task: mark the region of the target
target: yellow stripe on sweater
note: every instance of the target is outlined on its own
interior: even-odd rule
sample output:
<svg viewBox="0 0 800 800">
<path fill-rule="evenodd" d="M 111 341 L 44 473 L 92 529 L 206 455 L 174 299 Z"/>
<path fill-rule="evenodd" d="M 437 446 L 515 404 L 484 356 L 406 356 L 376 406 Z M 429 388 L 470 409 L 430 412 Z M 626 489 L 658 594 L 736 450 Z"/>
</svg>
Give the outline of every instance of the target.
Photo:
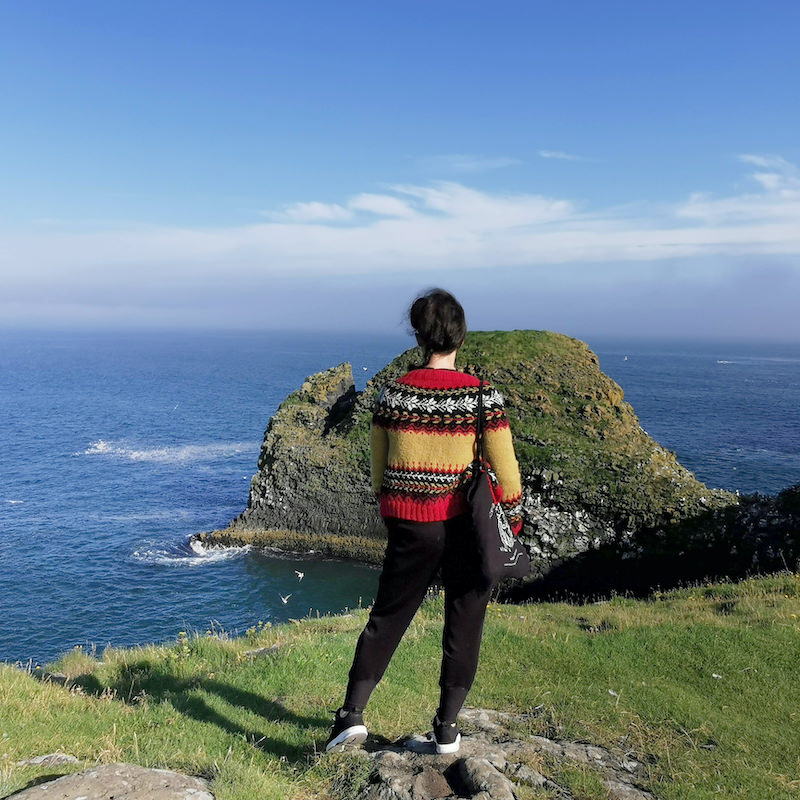
<svg viewBox="0 0 800 800">
<path fill-rule="evenodd" d="M 402 469 L 412 469 L 462 471 L 473 459 L 474 435 L 433 434 L 425 432 L 389 430 L 388 465 L 393 468 Z"/>
<path fill-rule="evenodd" d="M 373 424 L 372 444 L 373 448 L 373 485 L 377 492 L 381 485 L 376 483 L 379 470 L 381 479 L 386 466 L 396 469 L 411 469 L 462 472 L 474 459 L 475 434 L 432 434 L 421 432 L 387 430 Z M 519 469 L 514 452 L 510 428 L 506 427 L 485 431 L 486 455 L 490 465 L 496 474 L 505 499 L 519 498 L 522 489 Z"/>
</svg>

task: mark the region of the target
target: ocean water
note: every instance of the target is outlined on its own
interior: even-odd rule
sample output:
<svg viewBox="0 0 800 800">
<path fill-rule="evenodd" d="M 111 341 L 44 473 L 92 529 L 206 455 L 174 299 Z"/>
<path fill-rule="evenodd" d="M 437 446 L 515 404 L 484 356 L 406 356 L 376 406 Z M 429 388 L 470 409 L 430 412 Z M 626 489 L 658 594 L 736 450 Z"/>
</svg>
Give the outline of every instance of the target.
<svg viewBox="0 0 800 800">
<path fill-rule="evenodd" d="M 408 343 L 407 337 L 345 334 L 215 333 L 70 333 L 2 331 L 0 341 L 0 660 L 42 663 L 77 645 L 89 649 L 171 639 L 182 630 L 222 629 L 237 634 L 260 621 L 279 621 L 371 603 L 377 583 L 376 569 L 333 560 L 276 558 L 245 550 L 193 550 L 188 543 L 191 534 L 224 526 L 244 508 L 266 423 L 282 399 L 312 373 L 346 360 L 352 363 L 358 388 Z M 772 493 L 800 480 L 800 345 L 637 342 L 589 339 L 603 369 L 622 386 L 646 430 L 708 484 L 744 492 Z"/>
<path fill-rule="evenodd" d="M 745 493 L 773 494 L 800 481 L 800 350 L 800 344 L 766 343 L 639 342 L 634 343 L 599 339 L 588 342 L 598 355 L 601 369 L 622 386 L 644 429 L 658 442 L 677 454 L 679 461 L 707 485 Z"/>
</svg>

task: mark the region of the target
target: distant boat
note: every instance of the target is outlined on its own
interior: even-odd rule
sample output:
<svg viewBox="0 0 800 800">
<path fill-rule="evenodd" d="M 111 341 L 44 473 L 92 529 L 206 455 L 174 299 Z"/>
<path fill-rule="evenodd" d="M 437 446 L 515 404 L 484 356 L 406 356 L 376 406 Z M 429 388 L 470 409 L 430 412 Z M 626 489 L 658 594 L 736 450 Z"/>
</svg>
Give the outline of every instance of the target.
<svg viewBox="0 0 800 800">
<path fill-rule="evenodd" d="M 623 360 L 626 361 L 628 360 L 628 356 L 626 355 Z"/>
</svg>

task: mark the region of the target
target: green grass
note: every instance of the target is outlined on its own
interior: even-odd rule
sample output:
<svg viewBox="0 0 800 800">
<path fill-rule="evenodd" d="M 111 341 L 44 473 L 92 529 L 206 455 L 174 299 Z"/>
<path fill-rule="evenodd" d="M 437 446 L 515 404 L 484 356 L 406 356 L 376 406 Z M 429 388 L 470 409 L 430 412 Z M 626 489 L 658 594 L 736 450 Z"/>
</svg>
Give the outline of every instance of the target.
<svg viewBox="0 0 800 800">
<path fill-rule="evenodd" d="M 633 755 L 648 765 L 648 787 L 662 800 L 718 798 L 800 798 L 800 576 L 788 573 L 734 584 L 714 584 L 658 594 L 644 601 L 620 597 L 599 604 L 490 605 L 481 662 L 469 705 L 533 712 L 527 731 L 563 739 L 580 739 Z M 0 665 L 0 797 L 24 787 L 39 776 L 62 774 L 99 762 L 119 760 L 185 771 L 210 778 L 217 798 L 356 797 L 366 777 L 363 762 L 354 756 L 319 757 L 332 711 L 340 701 L 356 639 L 368 612 L 359 609 L 350 616 L 310 618 L 279 626 L 257 625 L 239 639 L 214 631 L 184 634 L 165 645 L 106 650 L 100 659 L 76 649 L 46 668 L 69 675 L 66 687 L 48 683 L 9 665 Z M 389 740 L 427 728 L 436 703 L 442 600 L 437 594 L 427 601 L 415 619 L 366 712 L 369 729 Z M 537 767 L 581 798 L 606 798 L 596 774 L 579 766 L 543 759 Z M 57 750 L 76 755 L 83 763 L 69 767 L 17 766 L 16 760 Z M 273 655 L 252 659 L 245 650 L 279 644 Z M 549 793 L 525 789 L 519 797 L 544 799 Z"/>
</svg>

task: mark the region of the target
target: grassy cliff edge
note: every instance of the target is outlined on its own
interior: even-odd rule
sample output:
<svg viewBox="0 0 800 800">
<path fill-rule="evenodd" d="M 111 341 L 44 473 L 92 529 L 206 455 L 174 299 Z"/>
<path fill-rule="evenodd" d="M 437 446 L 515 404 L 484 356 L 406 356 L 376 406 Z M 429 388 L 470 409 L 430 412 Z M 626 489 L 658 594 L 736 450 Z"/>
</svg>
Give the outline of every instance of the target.
<svg viewBox="0 0 800 800">
<path fill-rule="evenodd" d="M 647 766 L 642 785 L 661 800 L 704 800 L 709 797 L 791 800 L 800 796 L 796 775 L 800 760 L 800 684 L 795 677 L 800 650 L 800 574 L 787 573 L 731 584 L 699 585 L 638 600 L 620 597 L 592 604 L 489 605 L 481 662 L 468 705 L 527 713 L 526 734 L 599 744 L 620 757 L 631 756 Z M 260 798 L 359 798 L 366 779 L 364 760 L 354 754 L 320 757 L 332 710 L 339 702 L 357 637 L 366 619 L 366 610 L 358 609 L 344 615 L 296 620 L 284 625 L 256 624 L 240 639 L 218 630 L 179 633 L 175 642 L 124 649 L 107 648 L 100 658 L 77 648 L 43 670 L 0 665 L 0 796 L 44 778 L 76 771 L 94 764 L 121 761 L 179 770 L 209 778 L 217 800 Z M 440 655 L 442 598 L 434 593 L 417 615 L 366 712 L 370 731 L 389 740 L 426 730 L 438 696 L 435 681 Z M 580 799 L 598 800 L 607 796 L 592 768 L 543 757 L 530 765 Z M 54 766 L 21 765 L 18 761 L 56 750 L 76 756 L 78 764 Z M 517 785 L 518 800 L 557 797 L 550 791 Z M 52 681 L 35 677 L 47 671 L 57 674 Z"/>
</svg>

